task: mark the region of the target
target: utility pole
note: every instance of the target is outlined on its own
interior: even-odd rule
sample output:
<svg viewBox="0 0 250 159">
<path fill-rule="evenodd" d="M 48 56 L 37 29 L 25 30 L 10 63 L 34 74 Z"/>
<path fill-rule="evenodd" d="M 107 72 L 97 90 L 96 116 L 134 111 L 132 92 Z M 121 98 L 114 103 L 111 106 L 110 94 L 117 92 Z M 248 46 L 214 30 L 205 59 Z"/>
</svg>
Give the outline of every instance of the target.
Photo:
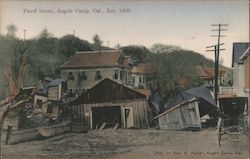
<svg viewBox="0 0 250 159">
<path fill-rule="evenodd" d="M 220 38 L 222 37 L 226 37 L 225 35 L 221 35 L 222 30 L 223 31 L 225 31 L 228 29 L 223 29 L 221 28 L 229 25 L 227 24 L 222 24 L 218 23 L 220 24 L 213 24 L 210 26 L 217 27 L 218 27 L 218 29 L 214 29 L 210 31 L 215 31 L 219 33 L 216 35 L 211 35 L 211 37 L 217 37 L 217 44 L 215 45 L 209 46 L 205 48 L 215 48 L 211 50 L 205 50 L 208 51 L 213 51 L 215 54 L 215 66 L 214 70 L 215 74 L 214 80 L 215 78 L 214 87 L 214 93 L 216 104 L 217 104 L 218 99 L 219 83 L 220 76 L 219 71 L 219 59 L 220 51 L 224 50 L 226 49 L 221 49 L 220 46 L 223 45 L 224 45 L 224 43 L 220 43 Z"/>
</svg>

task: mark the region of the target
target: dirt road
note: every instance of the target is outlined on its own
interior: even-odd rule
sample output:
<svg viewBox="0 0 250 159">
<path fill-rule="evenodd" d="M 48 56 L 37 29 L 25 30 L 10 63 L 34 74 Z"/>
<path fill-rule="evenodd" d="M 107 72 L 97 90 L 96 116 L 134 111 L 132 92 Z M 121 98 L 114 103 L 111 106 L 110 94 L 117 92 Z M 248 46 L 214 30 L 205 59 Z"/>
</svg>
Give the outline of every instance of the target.
<svg viewBox="0 0 250 159">
<path fill-rule="evenodd" d="M 125 158 L 148 159 L 172 158 L 180 159 L 184 158 L 201 159 L 210 159 L 214 158 L 219 159 L 227 158 L 238 159 L 249 159 L 249 138 L 246 134 L 240 136 L 240 142 L 236 142 L 230 141 L 228 135 L 223 135 L 221 148 L 217 146 L 217 131 L 214 129 L 204 129 L 201 131 L 191 132 L 193 131 L 166 131 L 154 129 L 121 129 L 114 131 L 111 129 L 106 129 L 101 131 L 93 130 L 86 134 L 70 133 L 43 140 L 39 140 L 12 145 L 3 145 L 3 157 L 6 159 L 83 159 L 87 158 L 92 159 L 104 159 L 108 158 L 113 159 L 127 159 Z"/>
</svg>

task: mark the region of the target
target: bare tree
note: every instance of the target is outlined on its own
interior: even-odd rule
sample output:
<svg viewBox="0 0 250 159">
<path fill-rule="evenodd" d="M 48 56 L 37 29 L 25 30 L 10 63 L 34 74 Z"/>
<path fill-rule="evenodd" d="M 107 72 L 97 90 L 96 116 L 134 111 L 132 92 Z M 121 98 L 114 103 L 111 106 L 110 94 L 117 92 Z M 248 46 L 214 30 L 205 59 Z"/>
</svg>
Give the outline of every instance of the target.
<svg viewBox="0 0 250 159">
<path fill-rule="evenodd" d="M 15 59 L 11 61 L 8 67 L 7 77 L 8 81 L 7 88 L 8 86 L 8 94 L 6 98 L 4 100 L 0 101 L 0 107 L 2 112 L 0 118 L 0 159 L 2 159 L 2 153 L 1 140 L 2 132 L 4 121 L 9 112 L 14 109 L 23 105 L 29 101 L 35 93 L 36 89 L 34 89 L 28 98 L 24 99 L 16 99 L 22 87 L 24 70 L 27 63 L 27 58 L 25 52 L 26 54 L 27 47 L 24 47 L 20 40 L 15 37 L 15 33 L 17 29 L 14 24 L 12 24 L 7 27 L 8 31 L 7 36 L 9 36 L 9 41 L 8 41 L 10 49 L 10 53 L 14 56 L 11 57 Z M 39 87 L 37 85 L 35 88 Z"/>
</svg>

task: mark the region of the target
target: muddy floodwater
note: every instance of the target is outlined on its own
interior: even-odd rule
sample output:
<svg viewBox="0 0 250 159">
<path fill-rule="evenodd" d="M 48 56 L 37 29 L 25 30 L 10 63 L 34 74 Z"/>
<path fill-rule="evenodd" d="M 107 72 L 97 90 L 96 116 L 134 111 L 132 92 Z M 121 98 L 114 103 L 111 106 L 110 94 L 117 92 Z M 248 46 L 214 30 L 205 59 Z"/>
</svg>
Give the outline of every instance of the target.
<svg viewBox="0 0 250 159">
<path fill-rule="evenodd" d="M 101 131 L 97 130 L 92 130 L 87 133 L 69 133 L 50 138 L 43 140 L 37 140 L 11 145 L 5 145 L 3 142 L 3 158 L 6 159 L 86 159 L 134 159 L 162 159 L 176 159 L 188 158 L 193 159 L 226 159 L 230 158 L 235 159 L 249 159 L 249 137 L 247 133 L 241 135 L 238 141 L 234 140 L 232 136 L 226 135 L 222 136 L 221 148 L 217 146 L 217 130 L 211 128 L 193 132 L 191 131 L 166 131 L 154 129 L 118 129 L 117 131 L 113 131 L 113 129 L 105 129 Z"/>
</svg>

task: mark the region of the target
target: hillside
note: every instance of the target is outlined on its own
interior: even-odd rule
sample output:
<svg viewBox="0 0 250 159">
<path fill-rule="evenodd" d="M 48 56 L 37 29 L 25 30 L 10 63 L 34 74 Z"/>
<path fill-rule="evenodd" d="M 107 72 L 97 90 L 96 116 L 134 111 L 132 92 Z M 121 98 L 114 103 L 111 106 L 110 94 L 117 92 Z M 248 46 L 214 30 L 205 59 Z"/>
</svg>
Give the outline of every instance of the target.
<svg viewBox="0 0 250 159">
<path fill-rule="evenodd" d="M 125 54 L 130 56 L 133 58 L 132 61 L 147 62 L 153 63 L 157 66 L 158 70 L 158 75 L 156 81 L 152 85 L 155 90 L 159 91 L 162 95 L 166 97 L 166 100 L 170 100 L 176 94 L 178 90 L 176 87 L 177 83 L 182 89 L 192 88 L 193 87 L 199 86 L 203 83 L 198 79 L 196 72 L 196 66 L 210 67 L 214 67 L 214 62 L 202 55 L 193 51 L 183 49 L 179 47 L 169 45 L 165 45 L 161 44 L 162 45 L 154 45 L 150 50 L 143 46 L 127 46 L 122 48 Z M 230 74 L 232 73 L 232 70 L 226 67 L 222 66 L 220 67 L 224 69 Z"/>
<path fill-rule="evenodd" d="M 18 39 L 15 35 L 0 35 L 0 54 L 1 58 L 0 67 L 1 67 L 0 74 L 0 87 L 1 91 L 0 100 L 6 93 L 6 85 L 7 81 L 6 76 L 5 77 L 8 64 L 12 64 L 13 72 L 17 73 L 20 57 L 25 56 L 27 60 L 24 72 L 24 86 L 29 86 L 34 84 L 38 79 L 42 79 L 46 76 L 50 76 L 56 78 L 60 78 L 60 65 L 64 63 L 74 55 L 78 51 L 87 51 L 105 49 L 114 49 L 102 45 L 102 42 L 98 36 L 95 36 L 94 44 L 73 35 L 66 35 L 60 38 L 55 37 L 45 29 L 37 37 L 23 41 L 22 39 Z M 197 77 L 195 67 L 199 65 L 203 66 L 212 67 L 213 65 L 213 61 L 206 58 L 204 56 L 192 51 L 183 49 L 175 46 L 162 44 L 154 44 L 150 49 L 143 46 L 132 45 L 119 48 L 127 55 L 131 57 L 131 62 L 135 63 L 148 62 L 155 64 L 158 69 L 158 76 L 154 83 L 151 84 L 152 89 L 156 90 L 163 94 L 168 100 L 175 95 L 177 91 L 176 87 L 176 83 L 184 89 L 201 85 L 201 83 Z"/>
</svg>

